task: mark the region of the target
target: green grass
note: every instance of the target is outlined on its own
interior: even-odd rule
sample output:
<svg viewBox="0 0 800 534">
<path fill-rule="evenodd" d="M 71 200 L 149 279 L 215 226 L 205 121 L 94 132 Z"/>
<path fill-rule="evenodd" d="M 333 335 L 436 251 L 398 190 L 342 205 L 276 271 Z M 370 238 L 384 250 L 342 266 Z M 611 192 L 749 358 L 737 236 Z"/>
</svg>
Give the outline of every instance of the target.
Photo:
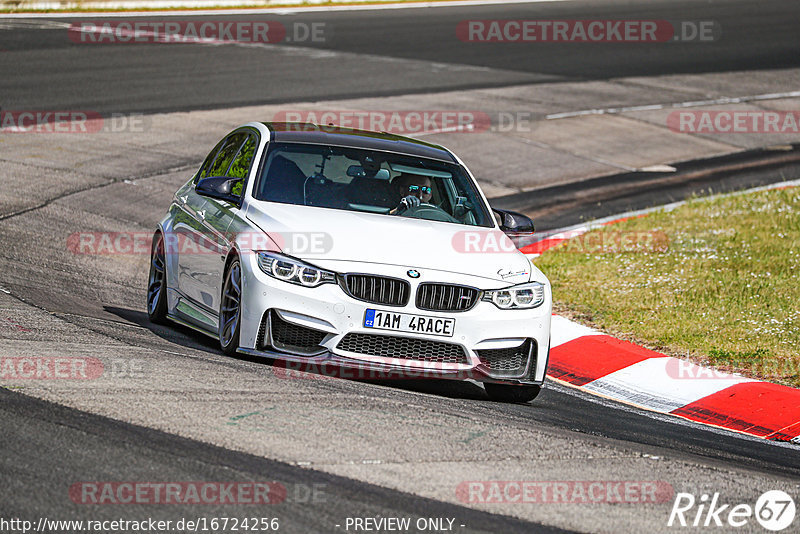
<svg viewBox="0 0 800 534">
<path fill-rule="evenodd" d="M 551 279 L 557 311 L 616 336 L 636 342 L 665 353 L 715 367 L 796 387 L 800 386 L 800 189 L 787 189 L 692 200 L 671 212 L 660 212 L 608 226 L 549 250 L 533 262 Z"/>
</svg>

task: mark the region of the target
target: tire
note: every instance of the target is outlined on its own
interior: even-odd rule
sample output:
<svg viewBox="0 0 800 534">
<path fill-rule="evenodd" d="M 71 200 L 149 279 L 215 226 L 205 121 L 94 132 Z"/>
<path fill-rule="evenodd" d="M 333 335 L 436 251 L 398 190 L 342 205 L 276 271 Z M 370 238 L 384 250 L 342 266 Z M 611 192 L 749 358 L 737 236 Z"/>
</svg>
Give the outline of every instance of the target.
<svg viewBox="0 0 800 534">
<path fill-rule="evenodd" d="M 222 351 L 227 355 L 234 355 L 239 347 L 241 311 L 241 265 L 239 259 L 235 257 L 226 270 L 225 281 L 223 285 L 222 295 L 220 303 L 219 324 L 218 335 Z"/>
<path fill-rule="evenodd" d="M 166 270 L 166 259 L 163 234 L 156 232 L 153 237 L 151 249 L 151 254 L 150 269 L 148 278 L 147 307 L 148 317 L 151 323 L 162 325 L 167 323 L 167 301 Z"/>
<path fill-rule="evenodd" d="M 509 385 L 490 383 L 484 383 L 485 389 L 490 399 L 498 402 L 519 403 L 526 403 L 535 399 L 541 391 L 541 386 L 537 385 Z"/>
</svg>

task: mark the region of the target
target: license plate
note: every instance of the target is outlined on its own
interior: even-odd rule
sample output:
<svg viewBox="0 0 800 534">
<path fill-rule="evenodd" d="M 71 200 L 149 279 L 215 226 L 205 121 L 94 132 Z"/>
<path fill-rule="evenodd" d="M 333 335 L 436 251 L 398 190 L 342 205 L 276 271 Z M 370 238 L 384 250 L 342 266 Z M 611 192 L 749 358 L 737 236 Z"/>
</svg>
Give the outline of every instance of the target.
<svg viewBox="0 0 800 534">
<path fill-rule="evenodd" d="M 453 336 L 455 324 L 455 319 L 430 316 L 425 316 L 383 311 L 372 309 L 367 309 L 365 314 L 364 327 L 377 329 L 451 337 Z"/>
</svg>

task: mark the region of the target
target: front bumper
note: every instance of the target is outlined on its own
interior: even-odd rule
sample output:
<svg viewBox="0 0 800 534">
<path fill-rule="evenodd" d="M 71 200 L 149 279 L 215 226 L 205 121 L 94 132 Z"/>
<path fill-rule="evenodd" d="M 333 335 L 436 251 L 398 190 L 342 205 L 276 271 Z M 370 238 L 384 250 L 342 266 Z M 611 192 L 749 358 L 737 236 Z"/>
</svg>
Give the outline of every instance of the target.
<svg viewBox="0 0 800 534">
<path fill-rule="evenodd" d="M 459 312 L 431 312 L 416 308 L 414 297 L 420 280 L 410 280 L 412 297 L 406 306 L 392 306 L 368 303 L 352 298 L 339 285 L 327 284 L 314 288 L 308 288 L 273 279 L 260 270 L 255 255 L 251 254 L 243 262 L 243 290 L 240 352 L 287 361 L 286 368 L 360 379 L 428 378 L 464 380 L 513 384 L 542 384 L 546 373 L 549 347 L 552 300 L 549 284 L 545 288 L 545 300 L 541 306 L 528 310 L 501 310 L 489 302 L 480 301 L 470 310 Z M 363 326 L 367 309 L 456 320 L 451 336 L 378 330 Z M 442 271 L 425 270 L 424 281 L 477 286 L 493 282 Z M 380 265 L 375 275 L 405 278 L 406 268 Z M 302 338 L 303 342 L 286 342 L 285 334 L 275 335 L 278 326 L 286 330 L 286 325 L 296 333 L 291 340 Z M 448 357 L 427 357 L 428 347 Z M 496 287 L 482 287 L 489 290 L 503 287 L 498 281 Z M 455 353 L 461 354 L 458 358 L 450 357 Z"/>
</svg>

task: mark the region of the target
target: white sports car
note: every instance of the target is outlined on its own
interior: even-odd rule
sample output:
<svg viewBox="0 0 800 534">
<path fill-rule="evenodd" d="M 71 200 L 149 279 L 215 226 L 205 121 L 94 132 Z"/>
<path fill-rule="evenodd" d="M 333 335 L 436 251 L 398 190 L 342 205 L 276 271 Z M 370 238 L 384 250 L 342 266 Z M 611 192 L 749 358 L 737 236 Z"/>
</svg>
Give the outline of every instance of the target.
<svg viewBox="0 0 800 534">
<path fill-rule="evenodd" d="M 491 399 L 524 403 L 536 397 L 544 380 L 549 352 L 552 297 L 549 281 L 513 244 L 508 236 L 532 234 L 533 222 L 520 214 L 491 208 L 469 171 L 453 153 L 442 147 L 395 135 L 305 124 L 252 122 L 237 128 L 218 143 L 192 178 L 177 191 L 154 236 L 147 299 L 148 314 L 152 322 L 176 321 L 218 339 L 224 353 L 258 355 L 294 364 L 329 365 L 387 378 L 414 377 L 467 379 L 482 382 Z"/>
</svg>

